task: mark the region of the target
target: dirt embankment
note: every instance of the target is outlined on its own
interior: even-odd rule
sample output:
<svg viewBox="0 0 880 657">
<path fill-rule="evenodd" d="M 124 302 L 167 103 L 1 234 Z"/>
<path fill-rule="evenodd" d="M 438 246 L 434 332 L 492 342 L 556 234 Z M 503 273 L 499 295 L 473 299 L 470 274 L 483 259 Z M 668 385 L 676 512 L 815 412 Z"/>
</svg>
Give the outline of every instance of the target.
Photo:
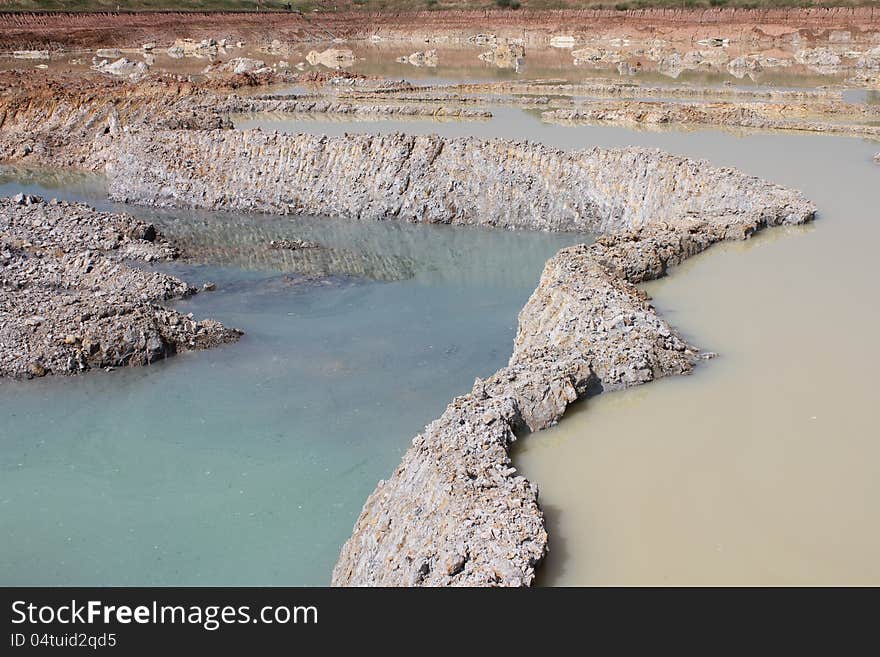
<svg viewBox="0 0 880 657">
<path fill-rule="evenodd" d="M 857 33 L 876 29 L 880 24 L 880 11 L 872 8 L 833 8 L 754 10 L 716 8 L 691 10 L 667 9 L 617 11 L 605 10 L 506 11 L 486 10 L 397 13 L 338 12 L 306 14 L 264 12 L 260 13 L 60 13 L 32 14 L 0 13 L 0 50 L 58 48 L 135 47 L 147 42 L 168 44 L 176 38 L 199 39 L 224 36 L 245 40 L 319 41 L 334 39 L 365 39 L 376 36 L 388 39 L 419 40 L 442 38 L 453 42 L 481 31 L 490 31 L 535 42 L 548 41 L 551 35 L 655 36 L 674 41 L 691 41 L 708 37 L 726 37 L 741 40 L 772 40 L 799 32 L 806 41 L 825 41 L 834 31 L 847 30 Z"/>
<path fill-rule="evenodd" d="M 0 73 L 0 161 L 17 162 L 31 165 L 72 167 L 97 171 L 103 167 L 102 151 L 116 128 L 137 123 L 145 123 L 157 128 L 176 129 L 206 129 L 231 127 L 229 120 L 216 109 L 231 90 L 281 82 L 319 83 L 323 76 L 310 73 L 299 75 L 286 72 L 224 74 L 196 83 L 185 77 L 168 74 L 151 75 L 137 82 L 94 74 L 83 75 L 9 71 Z M 340 77 L 349 74 L 334 72 L 326 76 Z"/>
</svg>

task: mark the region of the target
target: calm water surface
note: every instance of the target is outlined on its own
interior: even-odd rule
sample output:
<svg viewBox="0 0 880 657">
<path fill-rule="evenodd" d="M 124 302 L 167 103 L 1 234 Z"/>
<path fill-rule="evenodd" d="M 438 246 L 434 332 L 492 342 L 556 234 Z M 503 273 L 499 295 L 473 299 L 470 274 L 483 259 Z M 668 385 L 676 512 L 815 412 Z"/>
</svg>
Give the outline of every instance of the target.
<svg viewBox="0 0 880 657">
<path fill-rule="evenodd" d="M 880 306 L 876 290 L 875 248 L 880 240 L 878 168 L 870 159 L 878 144 L 851 139 L 767 134 L 742 138 L 705 133 L 628 134 L 625 140 L 708 158 L 802 190 L 820 207 L 818 222 L 808 227 L 769 231 L 750 242 L 719 246 L 685 264 L 668 278 L 646 286 L 660 311 L 697 344 L 722 356 L 701 366 L 693 377 L 680 377 L 586 401 L 555 428 L 521 441 L 514 459 L 526 475 L 539 482 L 551 534 L 551 554 L 542 573 L 543 584 L 880 584 L 880 514 L 880 443 L 876 415 L 876 372 L 880 370 Z M 598 143 L 620 143 L 620 133 L 596 135 Z"/>
</svg>

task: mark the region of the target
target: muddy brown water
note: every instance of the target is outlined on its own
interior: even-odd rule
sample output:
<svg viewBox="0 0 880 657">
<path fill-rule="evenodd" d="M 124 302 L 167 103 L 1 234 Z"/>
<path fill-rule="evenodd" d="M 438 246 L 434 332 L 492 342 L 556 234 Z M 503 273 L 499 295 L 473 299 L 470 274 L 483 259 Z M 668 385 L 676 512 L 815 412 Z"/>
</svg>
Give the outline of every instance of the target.
<svg viewBox="0 0 880 657">
<path fill-rule="evenodd" d="M 664 315 L 696 343 L 721 354 L 688 377 L 680 377 L 590 399 L 571 410 L 558 427 L 521 440 L 514 462 L 539 485 L 551 537 L 551 552 L 542 571 L 542 585 L 643 584 L 823 585 L 880 583 L 880 530 L 880 432 L 877 427 L 876 377 L 880 364 L 877 342 L 880 314 L 873 264 L 880 231 L 877 212 L 879 169 L 866 158 L 869 145 L 853 140 L 785 136 L 726 139 L 676 135 L 677 151 L 704 153 L 715 145 L 717 159 L 801 188 L 818 203 L 821 214 L 813 227 L 768 232 L 749 242 L 716 247 L 674 271 L 670 277 L 645 286 Z"/>
</svg>

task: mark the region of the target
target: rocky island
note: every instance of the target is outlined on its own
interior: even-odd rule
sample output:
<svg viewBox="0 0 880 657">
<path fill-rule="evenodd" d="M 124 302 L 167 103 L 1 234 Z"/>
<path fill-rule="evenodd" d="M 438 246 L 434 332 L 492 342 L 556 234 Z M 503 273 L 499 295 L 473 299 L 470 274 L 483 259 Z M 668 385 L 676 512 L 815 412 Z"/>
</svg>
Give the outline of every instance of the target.
<svg viewBox="0 0 880 657">
<path fill-rule="evenodd" d="M 196 320 L 163 304 L 196 293 L 195 289 L 173 276 L 136 267 L 131 264 L 167 261 L 177 256 L 173 247 L 152 226 L 123 214 L 100 213 L 84 205 L 50 201 L 24 194 L 0 200 L 0 251 L 3 295 L 0 299 L 0 376 L 17 378 L 80 373 L 90 369 L 137 365 L 145 365 L 183 351 L 208 348 L 237 340 L 241 333 L 212 320 Z"/>
</svg>

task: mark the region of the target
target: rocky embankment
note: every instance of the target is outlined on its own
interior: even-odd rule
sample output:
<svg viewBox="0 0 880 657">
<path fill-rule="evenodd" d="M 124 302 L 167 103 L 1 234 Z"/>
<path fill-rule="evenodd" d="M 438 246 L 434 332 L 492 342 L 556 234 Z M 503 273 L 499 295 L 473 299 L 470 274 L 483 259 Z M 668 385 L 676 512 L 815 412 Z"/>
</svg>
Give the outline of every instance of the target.
<svg viewBox="0 0 880 657">
<path fill-rule="evenodd" d="M 810 221 L 815 209 L 803 199 L 783 207 L 775 206 L 772 196 L 755 199 L 769 204 L 762 209 L 737 207 L 735 200 L 724 217 L 690 217 L 654 222 L 600 237 L 595 244 L 566 248 L 547 263 L 539 285 L 520 314 L 518 329 L 510 364 L 486 380 L 477 380 L 471 393 L 453 400 L 441 418 L 416 437 L 397 470 L 370 495 L 334 570 L 332 584 L 340 586 L 493 586 L 530 585 L 537 565 L 546 553 L 548 539 L 535 485 L 515 473 L 508 452 L 518 429 L 540 430 L 558 422 L 569 404 L 593 392 L 642 384 L 663 376 L 688 373 L 700 357 L 710 357 L 687 343 L 656 312 L 633 283 L 662 276 L 667 269 L 721 239 L 744 239 L 765 226 Z"/>
<path fill-rule="evenodd" d="M 508 453 L 519 429 L 539 430 L 557 422 L 569 404 L 598 388 L 630 385 L 666 375 L 689 372 L 699 355 L 662 320 L 638 290 L 592 259 L 588 246 L 566 248 L 547 263 L 538 288 L 521 314 L 515 352 L 509 365 L 485 380 L 477 380 L 471 393 L 453 400 L 442 416 L 417 437 L 390 479 L 380 483 L 367 501 L 333 573 L 334 586 L 449 586 L 518 586 L 531 584 L 537 565 L 546 554 L 548 538 L 538 500 L 538 489 L 513 468 Z"/>
<path fill-rule="evenodd" d="M 610 123 L 620 125 L 672 126 L 703 125 L 768 130 L 802 131 L 872 137 L 880 137 L 880 127 L 868 124 L 835 122 L 808 118 L 811 113 L 839 116 L 849 111 L 860 118 L 876 118 L 874 108 L 846 105 L 842 104 L 825 108 L 804 106 L 776 105 L 761 103 L 689 103 L 650 101 L 579 101 L 575 109 L 559 109 L 542 112 L 543 121 L 558 123 Z"/>
<path fill-rule="evenodd" d="M 38 165 L 96 170 L 102 170 L 105 158 L 104 152 L 118 128 L 127 124 L 146 123 L 171 129 L 221 127 L 231 125 L 220 115 L 201 110 L 202 105 L 210 102 L 211 93 L 187 81 L 176 80 L 173 76 L 152 77 L 138 83 L 102 77 L 31 75 L 15 72 L 0 73 L 0 160 Z"/>
<path fill-rule="evenodd" d="M 0 72 L 0 161 L 16 162 L 32 166 L 65 167 L 93 170 L 102 170 L 107 156 L 105 151 L 118 131 L 128 125 L 145 125 L 155 129 L 183 130 L 231 128 L 232 124 L 220 107 L 229 100 L 229 92 L 234 89 L 259 87 L 270 82 L 290 82 L 319 83 L 328 79 L 324 76 L 283 74 L 224 73 L 196 83 L 186 77 L 168 74 L 148 76 L 136 82 L 95 74 L 85 75 L 29 73 L 18 71 Z"/>
<path fill-rule="evenodd" d="M 643 84 L 637 81 L 622 82 L 601 79 L 582 83 L 520 81 L 461 83 L 442 87 L 447 93 L 468 94 L 512 94 L 530 96 L 558 96 L 616 98 L 631 99 L 652 98 L 711 99 L 744 101 L 804 102 L 811 101 L 842 101 L 842 93 L 838 90 L 821 88 L 809 90 L 795 89 L 752 88 L 682 85 L 672 85 L 657 86 Z M 404 92 L 410 93 L 431 91 L 434 87 L 427 86 L 411 87 L 399 90 L 391 89 L 384 92 L 388 95 Z M 382 93 L 378 90 L 373 93 Z"/>
<path fill-rule="evenodd" d="M 84 205 L 42 200 L 38 197 L 23 195 L 0 200 L 0 367 L 0 377 L 22 378 L 58 374 L 76 374 L 89 369 L 148 364 L 182 351 L 207 348 L 237 340 L 241 333 L 212 320 L 197 321 L 161 304 L 196 292 L 181 280 L 165 274 L 131 267 L 127 262 L 147 263 L 172 259 L 177 253 L 156 231 L 154 227 L 127 215 L 98 212 Z"/>
<path fill-rule="evenodd" d="M 805 202 L 798 194 L 732 169 L 726 169 L 653 150 L 635 148 L 562 151 L 534 143 L 501 139 L 449 138 L 395 134 L 381 136 L 351 135 L 336 137 L 272 134 L 256 130 L 168 131 L 133 128 L 117 136 L 106 166 L 113 199 L 155 206 L 330 215 L 361 219 L 398 219 L 413 222 L 480 225 L 526 229 L 607 232 L 694 213 L 707 217 L 728 215 L 734 207 L 743 217 L 800 206 Z"/>
<path fill-rule="evenodd" d="M 717 238 L 744 238 L 765 224 L 762 220 L 714 224 L 709 237 L 700 219 L 651 226 L 600 239 L 595 245 L 566 248 L 547 263 L 539 285 L 520 314 L 518 331 L 510 364 L 486 380 L 477 380 L 471 393 L 453 400 L 443 415 L 418 436 L 389 480 L 381 482 L 367 501 L 333 573 L 333 585 L 418 585 L 515 586 L 531 584 L 536 566 L 546 553 L 548 539 L 538 501 L 537 487 L 515 472 L 508 453 L 519 429 L 539 430 L 558 422 L 569 404 L 591 392 L 637 385 L 667 375 L 687 373 L 703 354 L 685 342 L 656 312 L 632 282 L 660 276 L 671 266 L 703 248 Z M 813 218 L 810 205 L 805 204 L 774 222 L 799 223 Z"/>
<path fill-rule="evenodd" d="M 492 113 L 488 110 L 472 109 L 438 105 L 353 103 L 327 99 L 255 98 L 233 98 L 219 105 L 218 111 L 228 114 L 336 114 L 349 117 L 370 116 L 439 117 L 466 119 L 477 119 L 492 118 Z"/>
</svg>

